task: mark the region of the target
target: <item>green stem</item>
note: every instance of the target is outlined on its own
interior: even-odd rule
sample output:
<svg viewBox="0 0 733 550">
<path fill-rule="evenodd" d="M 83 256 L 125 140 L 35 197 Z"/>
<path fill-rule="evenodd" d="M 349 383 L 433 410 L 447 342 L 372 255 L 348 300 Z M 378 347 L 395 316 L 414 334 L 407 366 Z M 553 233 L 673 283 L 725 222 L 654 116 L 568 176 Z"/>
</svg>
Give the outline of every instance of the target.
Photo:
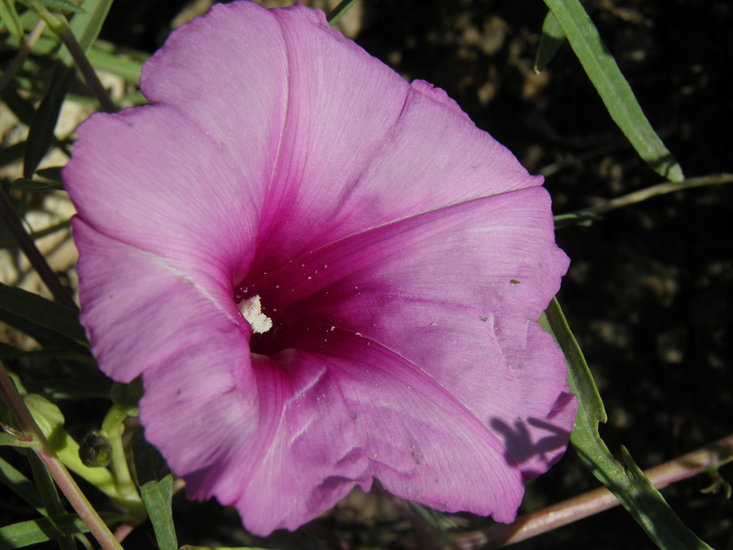
<svg viewBox="0 0 733 550">
<path fill-rule="evenodd" d="M 117 493 L 125 501 L 125 506 L 131 514 L 133 523 L 140 523 L 147 518 L 147 512 L 131 475 L 122 438 L 124 431 L 124 421 L 128 416 L 124 408 L 118 405 L 113 405 L 108 412 L 103 422 L 101 432 L 110 442 L 112 450 L 112 465 Z"/>
<path fill-rule="evenodd" d="M 0 361 L 0 393 L 19 423 L 20 429 L 33 437 L 39 444 L 38 448 L 33 449 L 80 518 L 89 527 L 90 531 L 104 550 L 122 550 L 122 546 L 117 542 L 114 536 L 80 489 L 63 464 L 56 456 L 46 440 L 5 369 L 4 365 Z"/>
<path fill-rule="evenodd" d="M 356 3 L 356 0 L 342 0 L 334 9 L 330 11 L 327 17 L 328 22 L 333 25 L 337 22 L 339 18 L 343 16 L 352 6 L 352 5 Z"/>
<path fill-rule="evenodd" d="M 700 187 L 733 183 L 733 173 L 718 173 L 695 178 L 691 178 L 678 182 L 666 182 L 652 186 L 611 199 L 605 200 L 596 205 L 569 213 L 556 216 L 556 227 L 562 227 L 568 225 L 586 223 L 595 219 L 602 215 L 617 209 L 640 203 L 655 197 L 679 191 Z"/>
</svg>

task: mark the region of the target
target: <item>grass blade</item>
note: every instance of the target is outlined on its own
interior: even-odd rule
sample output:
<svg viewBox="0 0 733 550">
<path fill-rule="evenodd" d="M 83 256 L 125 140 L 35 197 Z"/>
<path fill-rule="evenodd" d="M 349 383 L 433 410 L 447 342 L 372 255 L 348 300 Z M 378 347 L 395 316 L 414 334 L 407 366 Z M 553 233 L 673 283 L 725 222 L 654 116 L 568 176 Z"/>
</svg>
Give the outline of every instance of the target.
<svg viewBox="0 0 733 550">
<path fill-rule="evenodd" d="M 89 532 L 89 528 L 75 514 L 67 514 L 57 518 L 52 522 L 45 518 L 40 518 L 7 525 L 0 528 L 0 544 L 4 543 L 10 548 L 21 548 L 72 535 Z M 107 523 L 118 523 L 123 518 L 118 514 L 101 514 Z"/>
<path fill-rule="evenodd" d="M 682 169 L 651 126 L 617 64 L 603 42 L 597 29 L 578 0 L 543 0 L 559 24 L 587 74 L 606 106 L 612 118 L 644 161 L 656 172 L 667 180 L 676 182 L 684 180 Z"/>
<path fill-rule="evenodd" d="M 44 516 L 47 514 L 40 495 L 37 489 L 29 479 L 12 465 L 0 456 L 0 483 L 4 484 L 18 496 Z"/>
<path fill-rule="evenodd" d="M 0 283 L 0 310 L 5 310 L 11 314 L 22 318 L 36 325 L 43 327 L 67 338 L 80 342 L 86 342 L 85 332 L 78 320 L 78 315 L 74 310 L 46 299 L 33 293 Z"/>
<path fill-rule="evenodd" d="M 538 74 L 542 72 L 555 55 L 565 41 L 565 35 L 557 20 L 551 12 L 548 13 L 544 20 L 542 28 L 542 33 L 535 60 L 533 67 L 534 72 Z"/>
<path fill-rule="evenodd" d="M 571 389 L 578 397 L 579 409 L 571 439 L 573 447 L 591 471 L 616 497 L 659 548 L 666 550 L 711 550 L 709 546 L 701 540 L 683 523 L 669 506 L 659 491 L 654 488 L 644 474 L 634 463 L 626 450 L 622 449 L 625 467 L 615 459 L 599 435 L 598 422 L 605 422 L 606 418 L 602 403 L 589 369 L 578 344 L 570 330 L 557 300 L 553 299 L 546 311 L 546 320 L 565 354 L 569 367 L 569 381 Z"/>
<path fill-rule="evenodd" d="M 48 90 L 33 118 L 30 128 L 24 156 L 23 173 L 24 178 L 31 179 L 42 159 L 46 154 L 54 138 L 54 132 L 62 105 L 74 76 L 75 70 L 57 61 Z"/>
<path fill-rule="evenodd" d="M 156 449 L 146 442 L 140 434 L 136 434 L 133 449 L 141 495 L 154 529 L 159 550 L 178 550 L 178 545 L 172 514 L 173 478 L 164 461 Z"/>
<path fill-rule="evenodd" d="M 108 14 L 112 0 L 86 0 L 82 5 L 84 12 L 74 15 L 70 23 L 70 27 L 79 44 L 84 52 L 88 51 L 94 43 Z"/>
<path fill-rule="evenodd" d="M 20 42 L 23 40 L 24 31 L 16 9 L 13 0 L 0 0 L 0 20 L 6 27 L 9 33 Z"/>
</svg>

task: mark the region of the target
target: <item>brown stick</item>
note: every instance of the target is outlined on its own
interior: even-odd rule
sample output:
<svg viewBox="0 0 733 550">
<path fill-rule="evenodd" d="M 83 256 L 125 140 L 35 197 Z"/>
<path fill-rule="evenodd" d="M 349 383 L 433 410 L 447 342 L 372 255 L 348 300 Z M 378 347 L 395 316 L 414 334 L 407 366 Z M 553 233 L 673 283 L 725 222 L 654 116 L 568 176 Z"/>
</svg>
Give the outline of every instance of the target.
<svg viewBox="0 0 733 550">
<path fill-rule="evenodd" d="M 511 545 L 543 533 L 563 526 L 614 507 L 620 504 L 610 491 L 604 488 L 599 488 L 518 518 L 512 524 L 496 524 L 487 528 L 457 536 L 461 550 L 472 550 L 496 548 Z M 663 488 L 673 483 L 692 477 L 733 457 L 733 434 L 712 444 L 645 471 L 646 476 L 656 488 Z"/>
</svg>

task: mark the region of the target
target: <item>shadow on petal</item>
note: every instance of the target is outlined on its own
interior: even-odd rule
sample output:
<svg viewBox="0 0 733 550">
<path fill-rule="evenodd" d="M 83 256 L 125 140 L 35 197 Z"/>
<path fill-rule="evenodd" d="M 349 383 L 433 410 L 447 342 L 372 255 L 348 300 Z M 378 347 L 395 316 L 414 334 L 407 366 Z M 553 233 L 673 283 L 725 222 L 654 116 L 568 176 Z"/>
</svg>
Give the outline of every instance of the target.
<svg viewBox="0 0 733 550">
<path fill-rule="evenodd" d="M 561 457 L 565 450 L 569 440 L 571 431 L 558 427 L 564 423 L 554 424 L 552 420 L 558 421 L 556 417 L 575 412 L 575 400 L 571 394 L 564 393 L 560 395 L 547 417 L 541 418 L 532 417 L 515 419 L 513 425 L 501 418 L 494 418 L 490 420 L 490 426 L 502 441 L 506 449 L 504 457 L 508 464 L 518 464 L 525 481 L 533 479 L 545 472 Z"/>
</svg>

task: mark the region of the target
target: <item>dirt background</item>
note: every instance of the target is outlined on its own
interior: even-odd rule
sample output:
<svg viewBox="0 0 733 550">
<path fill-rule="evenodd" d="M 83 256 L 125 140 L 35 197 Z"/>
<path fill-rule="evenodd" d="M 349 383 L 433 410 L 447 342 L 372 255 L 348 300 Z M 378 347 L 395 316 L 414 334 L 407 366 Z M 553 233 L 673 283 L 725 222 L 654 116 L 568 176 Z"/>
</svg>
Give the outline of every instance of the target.
<svg viewBox="0 0 733 550">
<path fill-rule="evenodd" d="M 617 211 L 589 226 L 560 229 L 556 239 L 573 261 L 559 297 L 569 321 L 584 350 L 606 405 L 610 421 L 601 431 L 612 451 L 625 444 L 642 468 L 650 467 L 730 434 L 733 405 L 730 305 L 733 292 L 733 190 L 725 185 L 680 192 Z M 609 116 L 567 44 L 541 76 L 531 70 L 546 9 L 540 0 L 363 0 L 344 23 L 344 30 L 368 51 L 410 79 L 421 78 L 447 90 L 478 125 L 513 150 L 530 171 L 544 174 L 558 214 L 574 211 L 661 181 L 635 154 Z M 733 58 L 733 8 L 727 0 L 589 0 L 585 4 L 648 116 L 689 177 L 732 170 L 733 87 L 729 75 Z M 333 532 L 354 548 L 423 548 L 388 497 L 379 493 L 354 495 L 308 529 L 323 541 Z M 161 45 L 172 26 L 205 9 L 208 2 L 158 2 L 151 0 L 116 0 L 101 36 L 115 44 L 151 52 Z M 732 525 L 733 505 L 723 494 L 701 494 L 711 478 L 702 475 L 664 490 L 670 504 L 693 530 L 717 548 L 733 549 Z M 651 543 L 626 513 L 616 509 L 521 544 L 517 548 L 653 548 Z M 237 546 L 254 542 L 242 533 L 234 513 L 212 504 L 189 503 L 177 495 L 175 511 L 181 541 L 192 544 Z M 571 451 L 550 473 L 530 484 L 524 509 L 531 511 L 598 486 Z M 306 534 L 279 534 L 260 545 L 275 548 L 324 548 Z M 138 529 L 124 546 L 150 548 L 150 526 Z M 454 519 L 461 530 L 489 525 L 489 520 L 462 515 Z M 733 478 L 730 466 L 721 472 Z"/>
</svg>

